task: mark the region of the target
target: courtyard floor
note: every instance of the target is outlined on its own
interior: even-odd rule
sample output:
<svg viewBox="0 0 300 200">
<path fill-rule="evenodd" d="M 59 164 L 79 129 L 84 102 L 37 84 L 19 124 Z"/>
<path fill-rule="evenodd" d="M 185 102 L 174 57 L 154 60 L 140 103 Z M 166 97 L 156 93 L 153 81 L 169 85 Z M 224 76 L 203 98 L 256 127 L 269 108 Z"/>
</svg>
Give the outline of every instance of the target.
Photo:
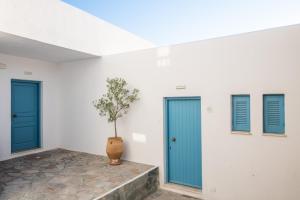
<svg viewBox="0 0 300 200">
<path fill-rule="evenodd" d="M 158 190 L 158 191 L 154 193 L 145 199 L 146 200 L 200 200 L 198 199 L 184 195 L 179 194 L 172 192 L 171 192 L 164 190 Z"/>
<path fill-rule="evenodd" d="M 58 149 L 0 162 L 0 200 L 39 200 L 43 199 L 48 200 L 58 200 L 62 199 L 73 200 L 85 200 L 94 199 L 116 187 L 145 172 L 153 167 L 153 166 L 124 161 L 122 165 L 116 166 L 110 166 L 106 157 L 60 149 Z M 160 192 L 157 197 L 164 196 L 165 192 Z M 153 197 L 148 198 L 153 200 Z"/>
</svg>

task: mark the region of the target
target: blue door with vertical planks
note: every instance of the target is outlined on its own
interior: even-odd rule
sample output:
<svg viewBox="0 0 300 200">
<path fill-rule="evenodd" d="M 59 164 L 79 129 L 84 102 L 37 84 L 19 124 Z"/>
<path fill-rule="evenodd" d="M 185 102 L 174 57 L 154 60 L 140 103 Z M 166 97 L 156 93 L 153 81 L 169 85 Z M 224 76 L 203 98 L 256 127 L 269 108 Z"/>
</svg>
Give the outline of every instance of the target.
<svg viewBox="0 0 300 200">
<path fill-rule="evenodd" d="M 166 98 L 165 101 L 166 124 L 167 154 L 167 181 L 169 182 L 198 188 L 202 188 L 202 174 L 201 141 L 201 106 L 200 97 L 180 98 Z"/>
<path fill-rule="evenodd" d="M 13 153 L 16 152 L 33 149 L 40 147 L 40 138 L 39 131 L 40 126 L 39 123 L 39 118 L 40 90 L 40 86 L 39 82 L 32 81 L 12 80 L 11 83 L 11 150 Z"/>
</svg>

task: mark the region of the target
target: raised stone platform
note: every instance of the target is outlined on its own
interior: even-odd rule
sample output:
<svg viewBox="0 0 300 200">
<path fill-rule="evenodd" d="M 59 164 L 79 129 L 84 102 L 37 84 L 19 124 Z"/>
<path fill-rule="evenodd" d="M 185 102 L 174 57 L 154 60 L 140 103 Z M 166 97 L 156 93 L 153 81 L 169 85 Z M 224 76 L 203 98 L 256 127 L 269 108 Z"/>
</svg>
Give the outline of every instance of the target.
<svg viewBox="0 0 300 200">
<path fill-rule="evenodd" d="M 153 168 L 148 171 L 127 182 L 99 197 L 98 199 L 105 200 L 141 200 L 157 191 L 158 185 L 158 168 Z"/>
<path fill-rule="evenodd" d="M 39 199 L 56 200 L 64 199 L 71 200 L 87 200 L 96 199 L 112 200 L 124 199 L 137 200 L 142 199 L 157 190 L 158 184 L 158 169 L 152 166 L 125 161 L 120 166 L 110 166 L 106 157 L 60 149 L 49 151 L 22 157 L 0 162 L 0 200 L 41 200 Z"/>
</svg>

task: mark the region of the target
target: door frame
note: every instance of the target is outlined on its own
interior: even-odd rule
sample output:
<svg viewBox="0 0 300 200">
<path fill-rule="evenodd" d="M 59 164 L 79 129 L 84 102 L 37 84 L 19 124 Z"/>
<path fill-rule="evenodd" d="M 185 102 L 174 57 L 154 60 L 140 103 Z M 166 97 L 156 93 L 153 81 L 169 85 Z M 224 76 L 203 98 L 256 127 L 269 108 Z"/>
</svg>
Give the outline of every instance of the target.
<svg viewBox="0 0 300 200">
<path fill-rule="evenodd" d="M 169 138 L 168 116 L 169 112 L 168 107 L 168 102 L 171 100 L 199 100 L 200 102 L 200 111 L 199 109 L 200 115 L 200 131 L 201 145 L 201 152 L 199 152 L 199 153 L 201 157 L 201 168 L 202 170 L 200 171 L 201 175 L 201 186 L 200 188 L 196 188 L 202 190 L 203 186 L 203 172 L 202 174 L 203 169 L 202 148 L 202 114 L 201 116 L 202 107 L 201 96 L 178 96 L 174 97 L 164 97 L 163 100 L 163 120 L 164 148 L 164 182 L 166 183 L 170 183 L 169 180 Z"/>
<path fill-rule="evenodd" d="M 37 106 L 38 110 L 37 125 L 38 142 L 37 149 L 40 148 L 41 148 L 41 81 L 31 80 L 13 79 L 11 79 L 11 85 L 10 83 L 11 89 L 11 93 L 10 97 L 11 99 L 11 103 L 10 107 L 11 107 L 10 111 L 11 111 L 10 115 L 11 121 L 10 119 L 11 125 L 11 147 L 11 154 L 12 154 L 29 151 L 36 149 L 37 148 L 22 151 L 18 151 L 14 152 L 12 148 L 13 148 L 13 125 L 12 121 L 13 105 L 13 86 L 12 88 L 13 83 L 31 83 L 36 84 L 38 88 L 37 95 Z"/>
</svg>

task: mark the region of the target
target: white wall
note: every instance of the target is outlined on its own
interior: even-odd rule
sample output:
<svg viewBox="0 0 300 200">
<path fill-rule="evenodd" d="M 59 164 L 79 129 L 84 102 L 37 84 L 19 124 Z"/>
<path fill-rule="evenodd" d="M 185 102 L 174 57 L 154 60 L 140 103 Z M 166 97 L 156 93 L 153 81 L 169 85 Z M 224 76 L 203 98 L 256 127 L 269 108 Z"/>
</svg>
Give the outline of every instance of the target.
<svg viewBox="0 0 300 200">
<path fill-rule="evenodd" d="M 0 31 L 35 40 L 42 42 L 75 50 L 80 51 L 99 56 L 104 55 L 153 47 L 153 44 L 113 25 L 71 6 L 59 0 L 0 0 Z"/>
<path fill-rule="evenodd" d="M 124 158 L 129 160 L 157 165 L 160 167 L 161 181 L 163 182 L 164 173 L 163 136 L 163 97 L 172 96 L 202 96 L 202 120 L 203 198 L 211 200 L 284 200 L 300 200 L 300 144 L 300 128 L 299 124 L 300 108 L 300 76 L 300 25 L 281 28 L 241 35 L 154 49 L 145 50 L 105 57 L 98 59 L 63 64 L 62 74 L 64 78 L 62 86 L 63 91 L 63 144 L 66 148 L 105 155 L 106 138 L 114 133 L 112 125 L 107 123 L 105 118 L 100 118 L 93 107 L 91 102 L 104 92 L 105 82 L 106 77 L 124 77 L 130 85 L 141 90 L 141 100 L 134 105 L 128 115 L 119 121 L 119 132 L 126 142 L 126 152 Z M 268 93 L 284 93 L 286 104 L 286 137 L 262 136 L 262 95 Z M 251 94 L 251 136 L 231 134 L 230 107 L 230 94 Z M 139 133 L 145 135 L 147 143 L 140 143 L 132 140 L 132 133 Z M 186 90 L 175 90 L 176 85 L 186 85 Z"/>
<path fill-rule="evenodd" d="M 59 112 L 60 110 L 60 92 L 59 87 L 60 83 L 59 74 L 59 67 L 53 64 L 41 61 L 18 57 L 0 54 L 0 63 L 3 63 L 7 65 L 7 69 L 0 69 L 0 160 L 3 160 L 22 155 L 34 152 L 46 150 L 60 147 L 61 143 L 61 136 L 59 132 L 60 116 Z M 42 95 L 41 99 L 42 103 L 42 117 L 41 129 L 42 142 L 41 140 L 42 149 L 21 153 L 11 155 L 11 83 L 11 79 L 15 79 L 34 80 L 41 81 Z M 32 72 L 32 75 L 24 75 L 25 70 L 27 72 Z"/>
</svg>

